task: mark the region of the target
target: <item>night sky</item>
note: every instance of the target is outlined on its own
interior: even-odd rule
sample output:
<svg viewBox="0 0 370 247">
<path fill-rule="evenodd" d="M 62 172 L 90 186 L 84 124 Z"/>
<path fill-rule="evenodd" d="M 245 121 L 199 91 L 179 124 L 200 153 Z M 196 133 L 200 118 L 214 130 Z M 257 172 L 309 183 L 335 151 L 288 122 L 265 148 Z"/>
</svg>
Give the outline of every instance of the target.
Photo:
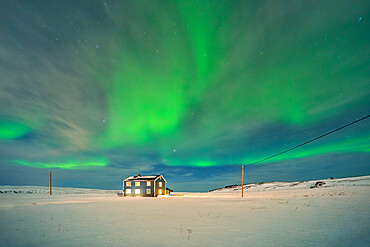
<svg viewBox="0 0 370 247">
<path fill-rule="evenodd" d="M 310 144 L 260 164 L 248 166 L 249 164 L 299 144 L 369 114 L 370 106 L 369 25 L 370 1 L 275 1 L 101 1 L 14 1 L 2 0 L 0 4 L 0 185 L 48 185 L 49 170 L 53 172 L 54 185 L 91 188 L 120 189 L 124 178 L 140 173 L 144 175 L 163 174 L 174 191 L 203 191 L 231 184 L 241 184 L 240 165 L 246 165 L 245 182 L 288 181 L 366 175 L 370 175 L 370 119 L 365 120 Z"/>
</svg>

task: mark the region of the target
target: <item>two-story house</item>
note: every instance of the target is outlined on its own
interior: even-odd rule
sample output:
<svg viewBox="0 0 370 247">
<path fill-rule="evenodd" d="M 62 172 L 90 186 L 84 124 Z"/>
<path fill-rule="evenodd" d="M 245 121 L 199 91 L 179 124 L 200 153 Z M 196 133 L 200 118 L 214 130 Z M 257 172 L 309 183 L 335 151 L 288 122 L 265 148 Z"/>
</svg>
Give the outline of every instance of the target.
<svg viewBox="0 0 370 247">
<path fill-rule="evenodd" d="M 166 184 L 167 182 L 162 175 L 142 176 L 139 174 L 136 176 L 131 176 L 123 180 L 123 196 L 138 196 L 155 197 L 159 195 L 164 195 L 169 193 L 169 189 L 166 189 Z"/>
</svg>

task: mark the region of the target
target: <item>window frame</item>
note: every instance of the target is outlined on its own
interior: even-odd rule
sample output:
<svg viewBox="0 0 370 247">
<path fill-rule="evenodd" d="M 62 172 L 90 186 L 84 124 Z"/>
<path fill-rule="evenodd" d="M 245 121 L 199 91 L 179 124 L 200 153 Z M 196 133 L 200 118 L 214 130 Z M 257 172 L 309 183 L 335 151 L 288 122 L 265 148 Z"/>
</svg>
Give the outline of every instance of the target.
<svg viewBox="0 0 370 247">
<path fill-rule="evenodd" d="M 151 189 L 146 189 L 146 194 L 151 194 Z"/>
<path fill-rule="evenodd" d="M 163 187 L 163 182 L 159 182 L 159 187 Z"/>
<path fill-rule="evenodd" d="M 147 185 L 146 183 L 147 186 L 151 186 L 151 181 L 147 181 Z"/>
</svg>

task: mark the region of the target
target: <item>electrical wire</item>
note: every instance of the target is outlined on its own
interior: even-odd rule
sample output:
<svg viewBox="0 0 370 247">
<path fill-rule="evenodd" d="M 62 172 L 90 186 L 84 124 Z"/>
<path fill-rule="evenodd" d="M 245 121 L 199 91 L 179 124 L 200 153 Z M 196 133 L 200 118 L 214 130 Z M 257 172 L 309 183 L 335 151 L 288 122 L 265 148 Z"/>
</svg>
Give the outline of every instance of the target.
<svg viewBox="0 0 370 247">
<path fill-rule="evenodd" d="M 300 147 L 317 140 L 326 136 L 333 133 L 345 128 L 359 122 L 364 120 L 368 118 L 370 115 L 366 115 L 368 116 L 363 117 L 345 125 L 335 129 L 317 137 L 303 143 L 288 149 L 273 155 L 255 162 L 247 165 L 254 165 L 270 159 L 280 155 L 288 152 L 295 149 Z"/>
</svg>

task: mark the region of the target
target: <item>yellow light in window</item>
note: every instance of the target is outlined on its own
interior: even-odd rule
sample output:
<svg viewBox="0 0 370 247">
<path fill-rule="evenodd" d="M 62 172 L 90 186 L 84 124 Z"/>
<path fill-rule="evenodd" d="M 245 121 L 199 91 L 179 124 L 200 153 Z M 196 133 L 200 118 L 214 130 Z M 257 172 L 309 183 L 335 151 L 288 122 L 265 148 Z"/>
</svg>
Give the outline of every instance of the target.
<svg viewBox="0 0 370 247">
<path fill-rule="evenodd" d="M 162 187 L 162 182 L 159 182 L 159 187 Z"/>
<path fill-rule="evenodd" d="M 135 182 L 135 186 L 140 186 L 140 182 Z"/>
<path fill-rule="evenodd" d="M 131 189 L 126 189 L 126 194 L 131 194 Z"/>
<path fill-rule="evenodd" d="M 147 181 L 147 186 L 151 186 L 151 181 Z"/>
<path fill-rule="evenodd" d="M 140 189 L 135 189 L 135 194 L 140 194 Z"/>
<path fill-rule="evenodd" d="M 160 195 L 162 194 L 162 190 L 160 188 L 158 191 L 159 196 Z"/>
<path fill-rule="evenodd" d="M 131 186 L 131 182 L 127 182 L 126 185 L 127 186 Z"/>
</svg>

